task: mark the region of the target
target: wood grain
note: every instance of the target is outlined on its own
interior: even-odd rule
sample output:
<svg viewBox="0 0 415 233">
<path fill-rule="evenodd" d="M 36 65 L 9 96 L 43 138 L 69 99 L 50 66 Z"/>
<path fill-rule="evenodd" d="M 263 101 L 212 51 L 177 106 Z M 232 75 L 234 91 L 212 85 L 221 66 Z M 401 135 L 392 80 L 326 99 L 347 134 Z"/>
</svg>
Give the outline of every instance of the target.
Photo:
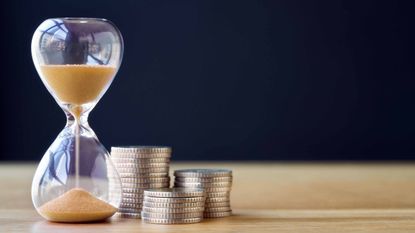
<svg viewBox="0 0 415 233">
<path fill-rule="evenodd" d="M 145 224 L 138 220 L 130 220 L 115 218 L 105 223 L 85 224 L 59 224 L 47 222 L 37 215 L 31 204 L 30 193 L 31 180 L 35 169 L 35 164 L 0 164 L 0 232 L 89 232 L 245 232 L 415 232 L 415 164 L 347 164 L 323 163 L 317 164 L 295 163 L 230 163 L 172 163 L 172 170 L 180 168 L 220 167 L 231 168 L 234 172 L 234 182 L 232 194 L 232 204 L 234 211 L 234 216 L 222 219 L 206 220 L 199 224 L 179 225 L 157 225 Z"/>
</svg>

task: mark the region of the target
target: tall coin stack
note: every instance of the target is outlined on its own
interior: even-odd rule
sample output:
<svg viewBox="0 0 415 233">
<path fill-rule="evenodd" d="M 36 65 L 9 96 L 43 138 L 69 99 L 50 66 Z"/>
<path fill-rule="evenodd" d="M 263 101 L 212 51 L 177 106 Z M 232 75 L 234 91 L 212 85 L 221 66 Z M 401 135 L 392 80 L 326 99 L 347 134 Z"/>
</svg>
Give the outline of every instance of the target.
<svg viewBox="0 0 415 233">
<path fill-rule="evenodd" d="M 230 194 L 232 183 L 232 171 L 227 169 L 184 169 L 182 170 L 176 170 L 174 173 L 175 178 L 174 187 L 195 188 L 203 188 L 206 193 L 206 199 L 204 215 L 205 218 L 216 218 L 230 216 L 232 212 L 230 202 Z"/>
<path fill-rule="evenodd" d="M 200 222 L 203 218 L 203 214 L 205 201 L 205 193 L 203 189 L 193 188 L 170 188 L 166 189 L 149 189 L 144 191 L 144 196 L 143 209 L 141 214 L 143 222 L 157 224 L 183 224 Z"/>
<path fill-rule="evenodd" d="M 171 147 L 158 147 L 140 146 L 138 147 L 111 147 L 111 157 L 117 170 L 121 180 L 122 190 L 122 199 L 120 207 L 118 211 L 121 217 L 136 218 L 140 218 L 141 214 L 143 199 L 143 194 L 145 189 L 154 188 L 169 188 L 170 184 L 169 167 L 171 152 Z M 110 188 L 111 190 L 111 181 L 110 183 Z M 117 187 L 112 187 L 114 189 Z"/>
</svg>

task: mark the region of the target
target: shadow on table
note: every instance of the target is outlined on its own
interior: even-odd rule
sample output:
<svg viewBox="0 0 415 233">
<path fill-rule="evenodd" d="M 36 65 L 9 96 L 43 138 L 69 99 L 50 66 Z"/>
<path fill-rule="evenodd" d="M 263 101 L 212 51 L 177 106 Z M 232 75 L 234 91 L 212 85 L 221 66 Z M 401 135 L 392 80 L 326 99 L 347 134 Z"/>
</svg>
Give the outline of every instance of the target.
<svg viewBox="0 0 415 233">
<path fill-rule="evenodd" d="M 102 229 L 102 232 L 120 232 L 114 229 L 107 227 L 115 222 L 122 222 L 127 220 L 119 219 L 114 220 L 109 220 L 93 222 L 83 223 L 59 223 L 49 222 L 45 220 L 36 222 L 31 228 L 31 233 L 43 233 L 47 232 L 60 233 L 68 233 L 69 230 L 71 233 L 80 233 L 84 232 L 91 233 L 91 228 L 97 230 Z"/>
</svg>

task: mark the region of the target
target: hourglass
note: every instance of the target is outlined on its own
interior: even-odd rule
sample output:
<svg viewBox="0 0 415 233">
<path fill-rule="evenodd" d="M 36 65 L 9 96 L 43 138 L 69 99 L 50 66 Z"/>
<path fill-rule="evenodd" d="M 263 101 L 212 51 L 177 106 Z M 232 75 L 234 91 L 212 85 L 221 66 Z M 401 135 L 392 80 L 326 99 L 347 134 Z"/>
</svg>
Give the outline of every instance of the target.
<svg viewBox="0 0 415 233">
<path fill-rule="evenodd" d="M 117 172 L 109 157 L 109 153 L 99 141 L 87 121 L 90 112 L 109 87 L 121 63 L 123 51 L 123 43 L 121 35 L 117 28 L 110 22 L 104 19 L 82 18 L 57 18 L 46 20 L 38 27 L 33 36 L 32 43 L 32 57 L 37 71 L 43 83 L 67 116 L 67 124 L 46 152 L 41 161 L 34 176 L 32 186 L 32 201 L 39 214 L 50 221 L 61 222 L 76 222 L 99 221 L 112 216 L 117 210 L 121 201 L 121 183 Z"/>
</svg>

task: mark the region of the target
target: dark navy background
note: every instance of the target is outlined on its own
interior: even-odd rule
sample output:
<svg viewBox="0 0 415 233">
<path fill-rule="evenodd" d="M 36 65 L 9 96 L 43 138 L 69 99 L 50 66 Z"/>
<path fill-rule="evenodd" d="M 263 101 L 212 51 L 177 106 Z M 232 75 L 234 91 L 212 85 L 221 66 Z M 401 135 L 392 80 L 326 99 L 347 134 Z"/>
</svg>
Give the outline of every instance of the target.
<svg viewBox="0 0 415 233">
<path fill-rule="evenodd" d="M 174 160 L 373 160 L 415 159 L 415 110 L 414 29 L 415 9 L 411 1 L 342 1 L 338 0 L 316 1 L 257 1 L 227 0 L 209 1 L 187 1 L 129 0 L 121 1 L 41 0 L 35 1 L 12 0 L 0 2 L 1 98 L 1 160 L 39 160 L 65 124 L 64 115 L 41 82 L 34 68 L 30 53 L 31 36 L 37 27 L 45 18 L 67 16 L 83 16 L 108 18 L 118 26 L 125 39 L 125 51 L 123 64 L 112 86 L 91 114 L 90 123 L 104 145 L 150 144 L 174 146 Z"/>
</svg>

